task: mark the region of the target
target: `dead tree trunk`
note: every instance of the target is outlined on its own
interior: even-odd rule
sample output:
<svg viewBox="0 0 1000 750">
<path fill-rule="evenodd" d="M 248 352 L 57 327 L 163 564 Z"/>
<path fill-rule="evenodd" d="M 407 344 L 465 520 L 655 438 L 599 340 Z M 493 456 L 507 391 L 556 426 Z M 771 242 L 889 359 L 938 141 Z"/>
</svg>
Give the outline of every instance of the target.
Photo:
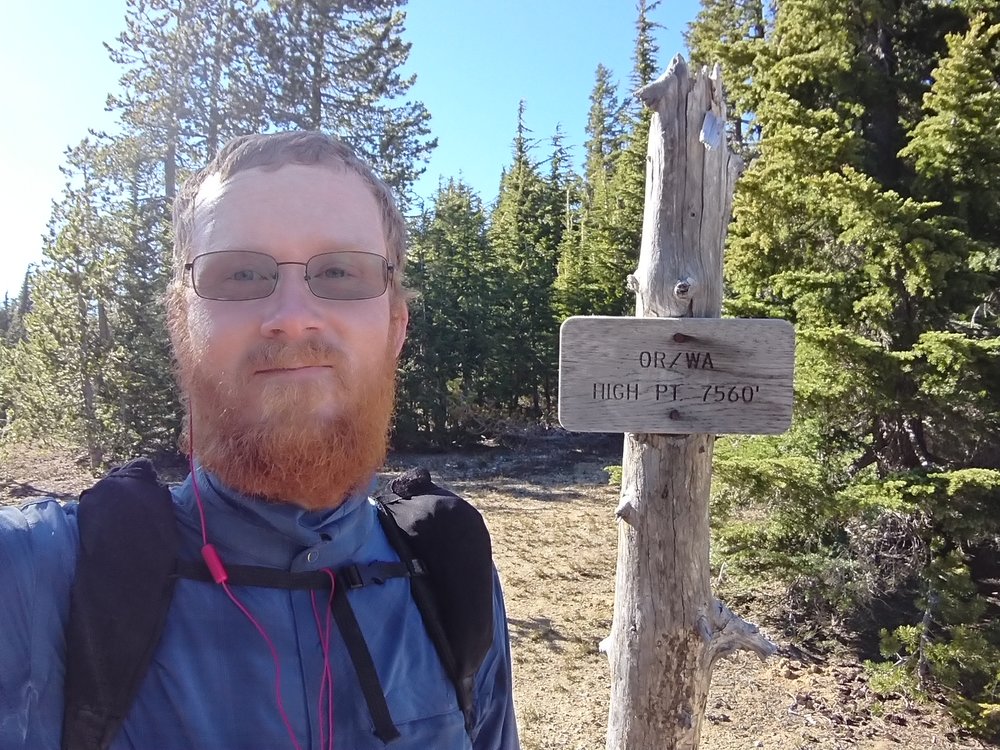
<svg viewBox="0 0 1000 750">
<path fill-rule="evenodd" d="M 709 563 L 709 496 L 714 436 L 627 434 L 624 449 L 614 621 L 607 648 L 613 677 L 607 750 L 696 749 L 714 662 L 723 655 L 746 647 L 765 657 L 774 649 L 753 626 L 742 621 L 711 595 Z M 724 131 L 726 116 L 719 71 L 690 77 L 684 60 L 678 55 L 664 75 L 637 93 L 653 113 L 648 149 L 644 218 L 638 270 L 627 281 L 637 296 L 637 317 L 720 317 L 722 295 L 722 250 L 740 160 L 728 150 Z"/>
</svg>

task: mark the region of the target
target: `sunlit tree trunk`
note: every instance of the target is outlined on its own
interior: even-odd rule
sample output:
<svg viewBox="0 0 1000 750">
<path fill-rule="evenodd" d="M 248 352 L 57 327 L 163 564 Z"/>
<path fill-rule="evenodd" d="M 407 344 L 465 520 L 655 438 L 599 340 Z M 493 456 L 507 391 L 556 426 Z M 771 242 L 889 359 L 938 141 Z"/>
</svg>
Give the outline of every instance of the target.
<svg viewBox="0 0 1000 750">
<path fill-rule="evenodd" d="M 607 750 L 656 750 L 697 747 L 713 664 L 720 656 L 745 647 L 765 656 L 773 647 L 750 625 L 742 621 L 711 595 L 709 563 L 709 496 L 714 435 L 679 436 L 627 434 L 624 453 L 614 620 L 608 650 L 613 679 Z M 664 76 L 640 90 L 639 95 L 653 113 L 648 146 L 644 216 L 638 268 L 628 282 L 637 295 L 637 317 L 719 317 L 722 297 L 722 250 L 739 162 L 729 151 L 724 135 L 725 111 L 719 74 L 690 77 L 684 60 L 677 56 Z"/>
</svg>

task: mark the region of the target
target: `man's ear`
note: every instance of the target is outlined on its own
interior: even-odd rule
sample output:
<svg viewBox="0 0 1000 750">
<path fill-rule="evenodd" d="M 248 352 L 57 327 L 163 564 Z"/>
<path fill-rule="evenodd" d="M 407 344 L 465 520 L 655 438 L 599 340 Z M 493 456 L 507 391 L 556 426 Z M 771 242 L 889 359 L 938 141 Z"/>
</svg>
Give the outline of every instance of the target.
<svg viewBox="0 0 1000 750">
<path fill-rule="evenodd" d="M 391 334 L 393 338 L 392 342 L 397 359 L 399 357 L 406 335 L 409 316 L 408 311 L 408 306 L 406 300 L 401 300 L 393 304 Z"/>
</svg>

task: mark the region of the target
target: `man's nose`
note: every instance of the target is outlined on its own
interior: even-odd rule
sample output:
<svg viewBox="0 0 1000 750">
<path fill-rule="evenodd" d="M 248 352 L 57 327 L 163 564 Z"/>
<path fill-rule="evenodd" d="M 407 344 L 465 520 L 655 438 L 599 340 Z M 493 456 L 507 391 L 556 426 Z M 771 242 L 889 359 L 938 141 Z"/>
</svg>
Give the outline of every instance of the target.
<svg viewBox="0 0 1000 750">
<path fill-rule="evenodd" d="M 294 338 L 322 329 L 322 319 L 320 307 L 321 300 L 312 293 L 308 286 L 303 268 L 293 267 L 280 270 L 275 289 L 269 297 L 263 300 L 265 311 L 261 326 L 261 334 L 266 337 L 282 337 Z"/>
</svg>

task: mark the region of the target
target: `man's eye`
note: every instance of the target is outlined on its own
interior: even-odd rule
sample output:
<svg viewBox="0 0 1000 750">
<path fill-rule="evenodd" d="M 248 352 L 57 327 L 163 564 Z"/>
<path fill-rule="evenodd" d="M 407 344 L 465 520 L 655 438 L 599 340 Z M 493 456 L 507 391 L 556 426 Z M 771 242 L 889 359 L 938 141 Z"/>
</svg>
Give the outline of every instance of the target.
<svg viewBox="0 0 1000 750">
<path fill-rule="evenodd" d="M 255 271 L 248 269 L 234 271 L 229 278 L 235 281 L 253 281 L 264 278 L 263 276 Z"/>
<path fill-rule="evenodd" d="M 349 274 L 347 270 L 341 267 L 329 267 L 324 269 L 318 274 L 318 278 L 327 279 L 335 279 L 347 277 Z"/>
</svg>

